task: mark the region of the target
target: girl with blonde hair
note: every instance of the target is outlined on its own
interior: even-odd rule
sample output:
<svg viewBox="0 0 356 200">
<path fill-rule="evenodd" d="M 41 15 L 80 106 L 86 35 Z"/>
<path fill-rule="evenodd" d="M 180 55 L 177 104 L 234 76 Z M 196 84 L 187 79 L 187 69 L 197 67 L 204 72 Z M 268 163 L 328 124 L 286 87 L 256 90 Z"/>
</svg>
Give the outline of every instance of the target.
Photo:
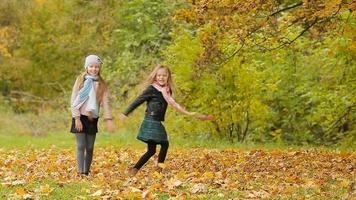
<svg viewBox="0 0 356 200">
<path fill-rule="evenodd" d="M 164 163 L 169 145 L 167 134 L 165 128 L 162 123 L 165 119 L 166 110 L 168 105 L 172 106 L 178 112 L 204 120 L 211 120 L 214 118 L 210 115 L 205 115 L 194 112 L 189 112 L 178 104 L 172 97 L 172 93 L 173 83 L 170 69 L 164 65 L 158 65 L 147 78 L 146 84 L 146 88 L 123 113 L 120 118 L 123 120 L 140 105 L 145 102 L 147 102 L 147 107 L 145 113 L 145 117 L 141 125 L 137 139 L 147 143 L 147 151 L 139 160 L 134 167 L 128 169 L 129 176 L 134 176 L 149 159 L 155 154 L 158 143 L 161 147 L 158 157 L 158 162 L 157 167 Z"/>
</svg>

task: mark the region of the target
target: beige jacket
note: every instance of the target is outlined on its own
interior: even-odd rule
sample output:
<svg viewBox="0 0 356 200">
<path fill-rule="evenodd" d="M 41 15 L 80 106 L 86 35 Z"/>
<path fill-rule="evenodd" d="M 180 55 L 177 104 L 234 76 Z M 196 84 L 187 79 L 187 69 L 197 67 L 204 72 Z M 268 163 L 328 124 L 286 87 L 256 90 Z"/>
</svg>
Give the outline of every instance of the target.
<svg viewBox="0 0 356 200">
<path fill-rule="evenodd" d="M 103 117 L 105 119 L 112 119 L 111 109 L 109 103 L 108 92 L 107 89 L 104 93 L 102 99 L 98 101 L 100 102 L 99 109 L 101 105 L 102 106 L 104 110 Z M 76 108 L 71 107 L 72 115 L 73 118 L 78 117 L 81 115 L 83 115 L 90 116 L 90 112 L 89 114 L 85 109 L 86 105 L 87 105 L 87 101 L 78 109 L 74 109 Z M 79 88 L 80 84 L 78 78 L 75 82 L 75 83 L 72 90 L 71 101 L 71 106 L 79 93 Z M 96 80 L 94 83 L 94 87 L 95 91 L 97 91 L 99 84 Z"/>
</svg>

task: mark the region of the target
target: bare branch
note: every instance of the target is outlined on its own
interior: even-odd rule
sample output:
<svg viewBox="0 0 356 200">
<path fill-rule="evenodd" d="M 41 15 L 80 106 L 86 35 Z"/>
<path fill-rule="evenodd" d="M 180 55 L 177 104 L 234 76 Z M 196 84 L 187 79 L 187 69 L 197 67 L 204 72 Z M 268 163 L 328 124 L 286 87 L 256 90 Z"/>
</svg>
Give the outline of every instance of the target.
<svg viewBox="0 0 356 200">
<path fill-rule="evenodd" d="M 302 31 L 293 39 L 287 42 L 285 42 L 274 48 L 265 48 L 270 51 L 271 51 L 282 48 L 283 47 L 287 45 L 289 45 L 296 41 L 299 38 L 306 32 L 314 25 L 318 22 L 318 19 L 317 18 Z"/>
<path fill-rule="evenodd" d="M 239 48 L 233 53 L 227 57 L 222 61 L 218 64 L 219 66 L 225 64 L 227 62 L 237 54 L 240 52 L 243 47 L 244 47 L 245 43 L 243 42 L 240 48 Z"/>
<path fill-rule="evenodd" d="M 355 104 L 348 106 L 346 109 L 345 113 L 342 115 L 333 123 L 329 127 L 326 131 L 326 132 L 330 132 L 334 129 L 335 129 L 338 124 L 341 123 L 342 120 L 350 114 L 354 106 L 355 108 L 356 106 L 356 104 Z"/>
<path fill-rule="evenodd" d="M 62 84 L 61 84 L 58 82 L 48 82 L 46 83 L 41 84 L 45 86 L 46 86 L 46 85 L 55 89 L 60 90 L 64 95 L 66 92 L 66 91 Z"/>
<path fill-rule="evenodd" d="M 292 9 L 299 6 L 303 5 L 303 2 L 300 2 L 296 4 L 282 9 L 275 12 L 270 15 L 270 16 L 274 16 L 279 13 Z"/>
</svg>

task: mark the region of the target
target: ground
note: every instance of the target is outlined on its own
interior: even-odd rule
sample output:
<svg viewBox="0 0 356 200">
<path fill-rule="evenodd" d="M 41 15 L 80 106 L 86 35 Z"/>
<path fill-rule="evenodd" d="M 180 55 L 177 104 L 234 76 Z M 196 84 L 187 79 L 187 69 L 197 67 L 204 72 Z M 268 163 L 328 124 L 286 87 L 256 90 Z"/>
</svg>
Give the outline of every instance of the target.
<svg viewBox="0 0 356 200">
<path fill-rule="evenodd" d="M 128 177 L 125 172 L 127 168 L 133 164 L 145 150 L 144 148 L 116 147 L 99 147 L 95 149 L 95 155 L 92 167 L 92 173 L 86 177 L 76 176 L 75 152 L 73 148 L 60 148 L 53 146 L 48 148 L 0 149 L 0 196 L 5 199 L 143 199 L 283 199 L 351 199 L 355 197 L 355 171 L 356 153 L 348 151 L 343 152 L 314 149 L 259 149 L 245 150 L 236 148 L 226 149 L 196 148 L 170 148 L 163 172 L 157 172 L 155 166 L 155 157 L 134 177 Z"/>
</svg>

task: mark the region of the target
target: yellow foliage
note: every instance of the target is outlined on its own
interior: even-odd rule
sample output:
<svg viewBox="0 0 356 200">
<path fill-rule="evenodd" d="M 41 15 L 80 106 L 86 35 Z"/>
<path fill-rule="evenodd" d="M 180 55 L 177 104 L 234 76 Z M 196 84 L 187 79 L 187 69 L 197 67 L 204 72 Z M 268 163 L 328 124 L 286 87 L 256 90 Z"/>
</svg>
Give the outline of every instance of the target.
<svg viewBox="0 0 356 200">
<path fill-rule="evenodd" d="M 12 28 L 8 27 L 0 27 L 0 55 L 4 56 L 5 57 L 11 57 L 11 55 L 8 49 L 8 46 L 11 41 L 11 39 L 13 32 L 14 32 Z"/>
<path fill-rule="evenodd" d="M 11 57 L 11 55 L 8 50 L 4 45 L 0 44 L 0 55 L 1 55 L 5 57 Z"/>
<path fill-rule="evenodd" d="M 349 5 L 349 7 L 348 8 L 352 10 L 354 13 L 356 9 L 356 1 L 352 1 Z"/>
<path fill-rule="evenodd" d="M 176 11 L 174 16 L 174 20 L 186 20 L 187 22 L 191 22 L 195 23 L 198 22 L 198 17 L 196 13 L 186 9 L 180 9 Z"/>
<path fill-rule="evenodd" d="M 356 52 L 356 41 L 354 40 L 350 42 L 348 48 L 351 52 L 352 51 Z"/>
<path fill-rule="evenodd" d="M 328 16 L 334 13 L 339 7 L 341 3 L 341 0 L 330 0 L 325 2 L 325 8 L 316 12 L 315 12 L 314 16 L 319 16 L 317 17 L 323 18 Z"/>
<path fill-rule="evenodd" d="M 46 3 L 46 0 L 35 0 L 36 3 L 41 6 L 42 5 Z"/>
</svg>

